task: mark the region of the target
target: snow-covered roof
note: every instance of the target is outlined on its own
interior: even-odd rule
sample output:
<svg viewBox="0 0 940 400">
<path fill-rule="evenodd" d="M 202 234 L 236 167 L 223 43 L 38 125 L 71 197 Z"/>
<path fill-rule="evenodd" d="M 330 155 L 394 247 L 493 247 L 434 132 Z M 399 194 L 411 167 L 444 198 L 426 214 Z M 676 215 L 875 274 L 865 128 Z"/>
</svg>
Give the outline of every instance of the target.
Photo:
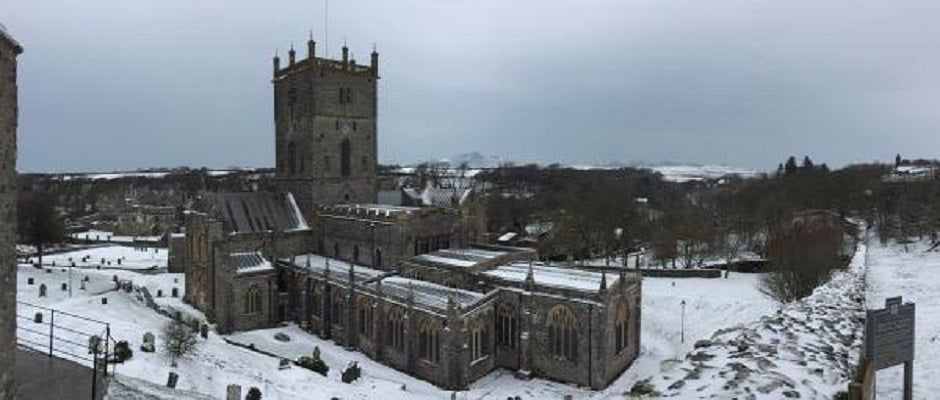
<svg viewBox="0 0 940 400">
<path fill-rule="evenodd" d="M 446 310 L 449 297 L 453 297 L 458 307 L 464 308 L 474 304 L 485 297 L 484 294 L 453 288 L 429 282 L 396 276 L 380 279 L 382 294 L 406 303 L 411 295 L 413 296 L 414 304 L 440 311 Z M 377 290 L 378 281 L 369 284 L 370 289 Z"/>
<path fill-rule="evenodd" d="M 513 232 L 508 232 L 498 237 L 497 241 L 502 242 L 510 241 L 511 240 L 517 236 L 517 233 Z"/>
<path fill-rule="evenodd" d="M 309 227 L 291 193 L 252 192 L 245 193 L 215 193 L 207 196 L 214 214 L 221 219 L 227 232 L 236 233 L 251 233 L 260 232 L 305 230 Z"/>
<path fill-rule="evenodd" d="M 339 204 L 327 207 L 328 210 L 338 211 L 349 214 L 363 214 L 368 215 L 383 216 L 387 217 L 404 214 L 412 214 L 421 210 L 416 207 L 399 206 L 382 204 Z"/>
<path fill-rule="evenodd" d="M 448 266 L 465 267 L 471 267 L 483 262 L 508 254 L 508 251 L 500 251 L 488 250 L 477 248 L 461 248 L 459 249 L 446 249 L 424 254 L 414 257 L 414 259 L 431 262 Z"/>
<path fill-rule="evenodd" d="M 273 266 L 270 261 L 264 258 L 260 252 L 255 251 L 251 252 L 243 252 L 229 253 L 235 266 L 237 274 L 241 274 L 272 271 L 274 270 Z"/>
<path fill-rule="evenodd" d="M 295 268 L 307 269 L 317 275 L 322 276 L 325 272 L 328 264 L 329 266 L 329 279 L 335 281 L 344 282 L 348 281 L 349 268 L 353 266 L 354 278 L 357 283 L 379 277 L 385 272 L 358 265 L 353 265 L 344 261 L 329 258 L 314 254 L 304 254 L 290 257 L 283 257 L 279 258 L 280 262 L 288 264 Z"/>
<path fill-rule="evenodd" d="M 553 267 L 538 263 L 533 263 L 531 267 L 535 284 L 538 285 L 572 289 L 583 291 L 595 292 L 599 290 L 602 279 L 602 273 L 569 268 Z M 520 283 L 525 281 L 530 267 L 529 263 L 519 262 L 498 267 L 492 270 L 483 272 L 485 275 L 506 281 Z M 607 273 L 607 286 L 614 285 L 619 278 L 618 274 Z"/>
</svg>

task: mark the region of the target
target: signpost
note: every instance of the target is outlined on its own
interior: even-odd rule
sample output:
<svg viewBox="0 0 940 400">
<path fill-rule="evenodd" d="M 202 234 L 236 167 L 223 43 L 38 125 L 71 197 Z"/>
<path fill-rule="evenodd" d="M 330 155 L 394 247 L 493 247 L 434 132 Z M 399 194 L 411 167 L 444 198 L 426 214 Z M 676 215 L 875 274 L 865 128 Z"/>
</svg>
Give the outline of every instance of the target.
<svg viewBox="0 0 940 400">
<path fill-rule="evenodd" d="M 884 309 L 872 310 L 867 310 L 865 332 L 865 356 L 873 363 L 875 371 L 900 364 L 904 364 L 904 376 L 903 399 L 912 400 L 912 390 L 915 328 L 915 305 L 911 303 L 902 303 L 901 296 L 886 299 Z"/>
</svg>

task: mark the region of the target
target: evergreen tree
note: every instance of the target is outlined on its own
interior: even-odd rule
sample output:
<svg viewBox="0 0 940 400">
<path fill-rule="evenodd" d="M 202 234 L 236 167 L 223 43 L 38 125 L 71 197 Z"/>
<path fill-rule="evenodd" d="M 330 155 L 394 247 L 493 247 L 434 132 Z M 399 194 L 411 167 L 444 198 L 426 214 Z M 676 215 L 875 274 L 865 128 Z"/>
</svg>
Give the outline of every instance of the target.
<svg viewBox="0 0 940 400">
<path fill-rule="evenodd" d="M 814 169 L 814 165 L 810 158 L 808 156 L 804 156 L 804 158 L 801 169 L 805 172 L 812 172 Z"/>
<path fill-rule="evenodd" d="M 785 165 L 784 168 L 784 172 L 786 176 L 792 175 L 797 172 L 797 167 L 798 169 L 794 156 L 790 156 L 787 160 Z"/>
</svg>

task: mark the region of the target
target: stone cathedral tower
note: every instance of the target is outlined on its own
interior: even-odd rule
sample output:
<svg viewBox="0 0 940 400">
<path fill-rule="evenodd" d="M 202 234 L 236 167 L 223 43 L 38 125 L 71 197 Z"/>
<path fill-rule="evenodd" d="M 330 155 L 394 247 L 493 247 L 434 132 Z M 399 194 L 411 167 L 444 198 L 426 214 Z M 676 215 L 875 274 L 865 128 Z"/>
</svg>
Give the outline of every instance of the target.
<svg viewBox="0 0 940 400">
<path fill-rule="evenodd" d="M 307 59 L 297 60 L 294 48 L 289 51 L 287 65 L 282 68 L 281 61 L 276 55 L 273 60 L 274 109 L 276 132 L 276 179 L 278 190 L 291 192 L 309 220 L 316 205 L 329 205 L 343 203 L 375 203 L 377 198 L 376 176 L 377 172 L 377 101 L 378 53 L 372 51 L 369 65 L 359 65 L 350 57 L 348 48 L 343 45 L 341 61 L 317 57 L 315 41 L 309 40 Z"/>
<path fill-rule="evenodd" d="M 14 380 L 14 363 L 16 351 L 16 309 L 17 269 L 15 248 L 16 234 L 15 226 L 16 220 L 15 212 L 17 189 L 16 156 L 17 148 L 16 141 L 17 119 L 18 115 L 16 78 L 17 70 L 16 58 L 22 51 L 20 45 L 7 34 L 0 24 L 0 400 L 16 399 L 16 386 Z"/>
</svg>

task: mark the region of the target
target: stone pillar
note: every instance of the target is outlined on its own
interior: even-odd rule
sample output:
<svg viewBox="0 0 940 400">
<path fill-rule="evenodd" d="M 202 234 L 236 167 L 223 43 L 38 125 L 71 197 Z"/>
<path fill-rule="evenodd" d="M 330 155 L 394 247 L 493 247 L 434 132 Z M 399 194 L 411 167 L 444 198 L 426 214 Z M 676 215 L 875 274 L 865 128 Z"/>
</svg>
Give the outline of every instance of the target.
<svg viewBox="0 0 940 400">
<path fill-rule="evenodd" d="M 16 77 L 16 56 L 22 52 L 22 48 L 0 26 L 0 82 L 11 87 L 0 92 L 0 161 L 0 219 L 0 261 L 0 400 L 13 399 L 17 398 L 14 365 L 16 357 L 16 299 L 17 269 L 15 247 L 15 227 L 16 217 L 15 212 L 17 180 L 16 165 L 17 96 Z"/>
</svg>

